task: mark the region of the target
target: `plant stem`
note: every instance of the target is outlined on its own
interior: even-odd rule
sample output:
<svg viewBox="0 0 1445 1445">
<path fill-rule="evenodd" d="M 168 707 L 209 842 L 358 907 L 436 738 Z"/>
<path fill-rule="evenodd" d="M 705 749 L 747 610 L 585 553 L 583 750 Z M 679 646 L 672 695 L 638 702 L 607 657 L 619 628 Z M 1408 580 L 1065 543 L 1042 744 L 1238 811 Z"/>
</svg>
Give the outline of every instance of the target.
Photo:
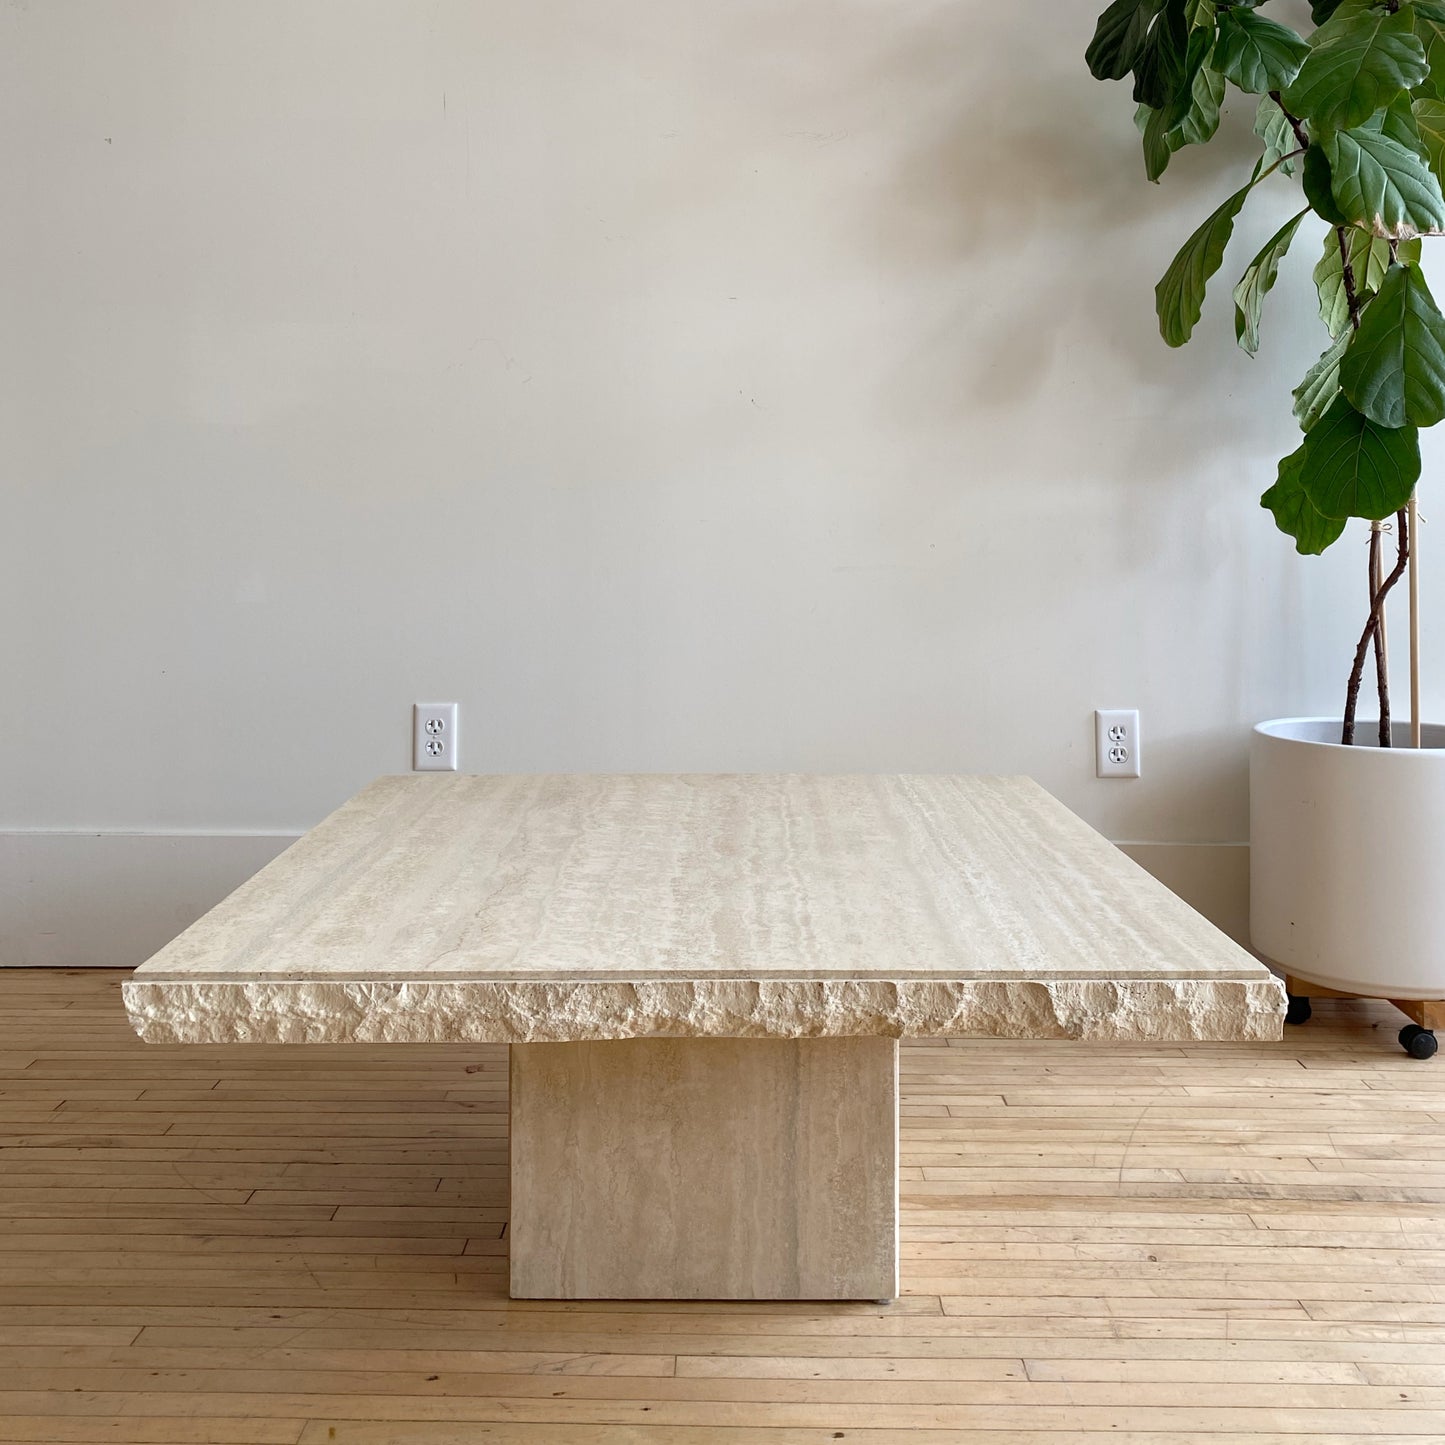
<svg viewBox="0 0 1445 1445">
<path fill-rule="evenodd" d="M 1277 89 L 1269 92 L 1270 97 L 1280 109 L 1291 126 L 1301 150 L 1306 149 L 1309 144 L 1309 138 L 1303 127 L 1302 121 L 1286 109 L 1281 98 L 1281 94 Z"/>
<path fill-rule="evenodd" d="M 1407 509 L 1401 509 L 1396 515 L 1398 550 L 1397 563 L 1374 594 L 1369 618 L 1358 643 L 1348 685 L 1344 720 L 1341 740 L 1346 746 L 1354 743 L 1356 710 L 1366 657 L 1380 620 L 1388 593 L 1404 573 L 1410 554 L 1410 535 Z M 1382 689 L 1382 711 L 1388 711 L 1388 685 Z"/>
<path fill-rule="evenodd" d="M 1404 508 L 1397 514 L 1398 560 L 1388 577 L 1380 581 L 1380 524 L 1371 525 L 1369 582 L 1371 599 L 1370 614 L 1357 647 L 1347 689 L 1341 741 L 1348 745 L 1354 742 L 1357 707 L 1365 662 L 1373 641 L 1376 659 L 1376 682 L 1379 701 L 1379 743 L 1384 748 L 1392 745 L 1388 658 L 1385 641 L 1384 608 L 1388 594 L 1403 573 L 1410 556 L 1409 519 Z M 1342 279 L 1352 331 L 1358 331 L 1361 323 L 1361 302 L 1351 261 L 1346 226 L 1336 226 L 1335 230 L 1342 268 Z M 1284 106 L 1279 90 L 1268 92 L 1290 125 L 1302 153 L 1311 143 L 1301 120 Z M 1391 15 L 1399 9 L 1399 0 L 1385 0 Z M 1389 246 L 1392 264 L 1398 259 L 1396 242 Z"/>
<path fill-rule="evenodd" d="M 1352 328 L 1358 330 L 1360 323 L 1360 304 L 1354 275 L 1349 255 L 1349 244 L 1346 237 L 1346 226 L 1335 227 L 1338 246 L 1342 264 L 1343 280 Z"/>
<path fill-rule="evenodd" d="M 1387 590 L 1378 583 L 1379 536 L 1378 523 L 1372 523 L 1368 580 L 1371 599 L 1371 609 L 1367 623 L 1357 648 L 1347 688 L 1342 730 L 1342 743 L 1353 745 L 1359 693 L 1365 662 L 1371 640 L 1376 644 L 1377 684 L 1382 719 L 1388 715 L 1388 670 L 1378 634 L 1379 607 Z M 1360 306 L 1345 227 L 1337 225 L 1335 232 L 1342 268 L 1342 278 L 1352 330 L 1358 331 L 1360 324 Z M 1401 546 L 1407 541 L 1402 533 Z"/>
</svg>

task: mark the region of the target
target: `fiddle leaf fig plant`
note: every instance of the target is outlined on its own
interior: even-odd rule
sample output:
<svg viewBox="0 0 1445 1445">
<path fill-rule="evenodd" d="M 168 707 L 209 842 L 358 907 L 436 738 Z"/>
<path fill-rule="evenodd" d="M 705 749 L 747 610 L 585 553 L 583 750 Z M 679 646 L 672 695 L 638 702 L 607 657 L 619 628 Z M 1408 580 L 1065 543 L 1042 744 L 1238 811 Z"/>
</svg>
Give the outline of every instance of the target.
<svg viewBox="0 0 1445 1445">
<path fill-rule="evenodd" d="M 1229 86 L 1251 97 L 1260 153 L 1251 173 L 1189 236 L 1155 288 L 1161 337 L 1173 348 L 1188 342 L 1200 318 L 1207 287 L 1222 265 L 1235 223 L 1257 186 L 1298 184 L 1303 205 L 1248 262 L 1233 291 L 1236 340 L 1249 355 L 1258 350 L 1266 302 L 1287 252 L 1303 236 L 1320 251 L 1313 276 L 1328 343 L 1292 394 L 1303 442 L 1283 460 L 1261 503 L 1303 554 L 1320 554 L 1342 536 L 1350 518 L 1370 521 L 1370 609 L 1348 680 L 1342 741 L 1353 742 L 1358 695 L 1369 648 L 1375 648 L 1381 746 L 1391 742 L 1389 689 L 1383 618 L 1386 598 L 1410 561 L 1411 506 L 1421 469 L 1418 431 L 1445 420 L 1445 321 L 1421 270 L 1421 237 L 1445 235 L 1445 0 L 1314 0 L 1308 34 L 1264 12 L 1266 0 L 1114 0 L 1100 17 L 1085 60 L 1098 80 L 1131 80 L 1146 176 L 1157 183 L 1180 148 L 1207 143 L 1216 133 Z M 1381 524 L 1392 518 L 1398 560 L 1381 576 Z"/>
</svg>

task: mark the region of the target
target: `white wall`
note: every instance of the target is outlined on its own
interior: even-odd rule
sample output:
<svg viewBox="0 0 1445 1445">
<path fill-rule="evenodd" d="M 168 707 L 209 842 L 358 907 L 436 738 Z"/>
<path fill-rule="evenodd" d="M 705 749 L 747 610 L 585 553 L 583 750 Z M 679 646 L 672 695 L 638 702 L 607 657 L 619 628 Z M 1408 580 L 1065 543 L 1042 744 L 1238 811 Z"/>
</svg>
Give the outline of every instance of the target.
<svg viewBox="0 0 1445 1445">
<path fill-rule="evenodd" d="M 375 774 L 407 768 L 412 700 L 460 699 L 466 770 L 898 769 L 1028 771 L 1115 839 L 1228 844 L 1246 837 L 1245 733 L 1259 716 L 1336 709 L 1361 615 L 1363 545 L 1300 562 L 1256 503 L 1279 455 L 1297 443 L 1287 394 L 1323 344 L 1307 278 L 1319 244 L 1303 238 L 1267 305 L 1265 350 L 1254 363 L 1234 348 L 1228 288 L 1296 198 L 1283 180 L 1251 202 L 1194 344 L 1172 354 L 1155 333 L 1151 286 L 1178 243 L 1250 163 L 1249 107 L 1227 117 L 1233 139 L 1180 157 L 1159 189 L 1144 182 L 1125 88 L 1094 83 L 1081 62 L 1098 0 L 1033 7 L 960 0 L 491 0 L 145 0 L 127 5 L 50 0 L 0 9 L 0 478 L 0 829 L 226 833 L 304 829 Z M 1142 708 L 1147 775 L 1125 784 L 1092 778 L 1091 708 Z M 1426 661 L 1429 697 L 1441 700 L 1445 650 L 1437 629 Z"/>
</svg>

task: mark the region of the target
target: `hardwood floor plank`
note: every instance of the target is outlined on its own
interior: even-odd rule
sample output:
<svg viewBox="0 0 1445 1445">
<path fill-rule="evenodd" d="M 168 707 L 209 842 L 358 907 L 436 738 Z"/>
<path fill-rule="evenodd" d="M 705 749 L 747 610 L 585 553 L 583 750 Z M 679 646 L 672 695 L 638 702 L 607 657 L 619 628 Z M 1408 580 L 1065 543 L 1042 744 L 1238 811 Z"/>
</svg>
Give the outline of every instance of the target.
<svg viewBox="0 0 1445 1445">
<path fill-rule="evenodd" d="M 0 1443 L 334 1445 L 820 1445 L 844 1437 L 849 1445 L 1363 1445 L 1445 1440 L 1445 1072 L 1396 1052 L 1388 1007 L 1327 1001 L 1279 1046 L 1122 1046 L 980 1040 L 909 1043 L 902 1049 L 903 1297 L 889 1306 L 690 1302 L 512 1302 L 506 1297 L 506 1050 L 493 1046 L 166 1049 L 141 1046 L 126 1028 L 116 972 L 0 970 Z"/>
<path fill-rule="evenodd" d="M 57 1401 L 55 1414 L 12 1415 L 0 1395 L 0 1440 L 10 1445 L 101 1445 L 105 1442 L 123 1442 L 127 1445 L 296 1445 L 306 1424 L 305 1420 L 265 1419 L 202 1416 L 128 1415 L 125 1419 L 61 1411 Z"/>
</svg>

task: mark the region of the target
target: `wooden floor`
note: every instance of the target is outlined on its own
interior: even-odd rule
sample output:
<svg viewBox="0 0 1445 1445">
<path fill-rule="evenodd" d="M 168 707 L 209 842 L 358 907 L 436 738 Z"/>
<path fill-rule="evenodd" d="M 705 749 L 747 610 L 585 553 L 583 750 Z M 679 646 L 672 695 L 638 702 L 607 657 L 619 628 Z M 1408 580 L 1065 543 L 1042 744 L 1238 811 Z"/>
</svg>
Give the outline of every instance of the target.
<svg viewBox="0 0 1445 1445">
<path fill-rule="evenodd" d="M 1415 1063 L 1394 1042 L 1400 1019 L 1385 1005 L 1330 1001 L 1280 1046 L 1119 1047 L 997 1041 L 904 1046 L 903 1298 L 892 1306 L 515 1304 L 507 1301 L 504 1048 L 146 1048 L 130 1035 L 120 1007 L 120 972 L 0 971 L 0 1442 L 250 1442 L 583 1445 L 903 1445 L 1103 1445 L 1342 1445 L 1445 1440 L 1445 1062 Z"/>
</svg>

